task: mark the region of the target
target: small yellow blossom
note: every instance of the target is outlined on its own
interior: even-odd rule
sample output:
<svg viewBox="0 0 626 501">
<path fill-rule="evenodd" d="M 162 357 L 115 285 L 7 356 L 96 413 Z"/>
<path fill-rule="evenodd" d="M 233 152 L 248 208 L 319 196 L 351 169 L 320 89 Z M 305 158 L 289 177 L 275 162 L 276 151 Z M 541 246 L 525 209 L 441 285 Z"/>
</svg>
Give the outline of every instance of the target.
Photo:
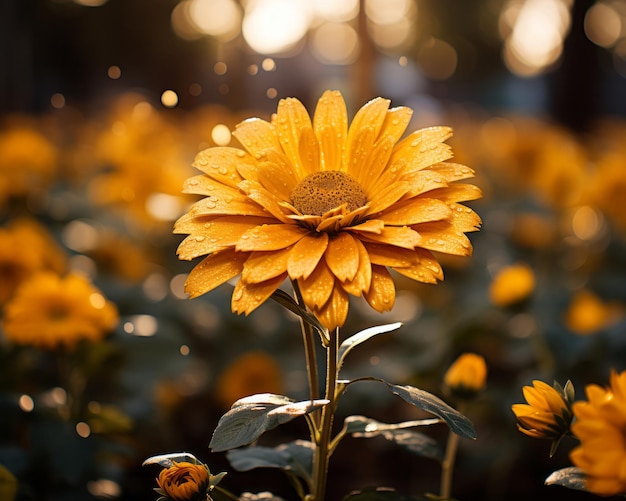
<svg viewBox="0 0 626 501">
<path fill-rule="evenodd" d="M 535 285 L 535 276 L 532 269 L 526 264 L 521 263 L 506 267 L 499 271 L 493 280 L 489 287 L 489 295 L 491 302 L 497 306 L 504 307 L 516 304 L 526 299 L 533 292 Z"/>
<path fill-rule="evenodd" d="M 605 303 L 599 297 L 589 290 L 581 290 L 575 294 L 565 315 L 565 322 L 568 328 L 577 334 L 584 335 L 592 334 L 608 326 L 622 318 L 624 314 L 624 310 L 622 306 L 617 303 Z"/>
<path fill-rule="evenodd" d="M 101 292 L 84 277 L 76 273 L 70 273 L 64 278 L 50 272 L 42 272 L 31 277 L 20 286 L 13 297 L 6 305 L 2 323 L 6 339 L 17 344 L 33 346 L 46 349 L 54 349 L 63 345 L 70 349 L 82 340 L 97 341 L 101 339 L 118 324 L 117 310 L 114 304 L 105 299 Z"/>
<path fill-rule="evenodd" d="M 574 402 L 573 411 L 576 419 L 572 426 L 572 432 L 580 441 L 580 445 L 571 451 L 570 457 L 574 465 L 580 468 L 585 473 L 585 486 L 588 491 L 603 496 L 626 494 L 626 371 L 619 374 L 613 370 L 610 377 L 610 385 L 607 389 L 596 385 L 587 385 L 586 390 L 587 401 Z"/>
<path fill-rule="evenodd" d="M 553 387 L 539 380 L 534 380 L 531 386 L 524 386 L 522 391 L 528 404 L 513 404 L 512 409 L 517 418 L 518 429 L 523 433 L 533 438 L 548 439 L 553 441 L 551 454 L 553 454 L 561 438 L 569 433 L 571 421 L 573 417 L 572 410 L 572 402 L 574 398 L 574 390 L 572 384 L 568 381 L 564 388 L 555 382 Z"/>
<path fill-rule="evenodd" d="M 464 353 L 451 365 L 445 374 L 444 379 L 444 387 L 448 389 L 452 394 L 462 398 L 471 398 L 484 389 L 487 375 L 487 368 L 485 360 L 483 357 L 474 353 Z"/>
<path fill-rule="evenodd" d="M 173 462 L 172 466 L 162 469 L 157 479 L 158 486 L 157 492 L 165 496 L 172 501 L 198 501 L 207 499 L 206 492 L 209 487 L 210 481 L 210 476 L 209 471 L 205 465 L 192 463 L 183 461 L 184 462 Z"/>
</svg>

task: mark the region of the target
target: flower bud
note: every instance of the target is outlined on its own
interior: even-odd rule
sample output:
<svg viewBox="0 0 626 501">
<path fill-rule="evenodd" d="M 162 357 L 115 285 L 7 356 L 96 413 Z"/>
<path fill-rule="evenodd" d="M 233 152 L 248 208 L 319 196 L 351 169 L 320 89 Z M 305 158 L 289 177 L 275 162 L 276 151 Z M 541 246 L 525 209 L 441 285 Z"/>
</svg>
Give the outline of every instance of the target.
<svg viewBox="0 0 626 501">
<path fill-rule="evenodd" d="M 207 498 L 206 493 L 210 483 L 210 476 L 208 468 L 202 464 L 195 464 L 188 462 L 173 462 L 172 466 L 162 469 L 158 477 L 157 482 L 160 488 L 156 491 L 173 501 L 199 501 Z"/>
</svg>

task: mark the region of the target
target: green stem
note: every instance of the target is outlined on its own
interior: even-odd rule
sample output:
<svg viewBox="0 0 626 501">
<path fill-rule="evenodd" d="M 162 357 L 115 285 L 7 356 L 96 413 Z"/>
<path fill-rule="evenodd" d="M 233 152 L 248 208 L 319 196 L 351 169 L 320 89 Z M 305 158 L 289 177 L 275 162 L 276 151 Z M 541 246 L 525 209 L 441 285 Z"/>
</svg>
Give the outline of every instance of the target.
<svg viewBox="0 0 626 501">
<path fill-rule="evenodd" d="M 452 478 L 454 467 L 460 436 L 450 431 L 448 438 L 444 459 L 442 463 L 442 471 L 440 491 L 440 498 L 444 500 L 450 499 L 451 495 Z M 464 413 L 464 403 L 460 403 L 458 407 L 459 412 Z"/>
<path fill-rule="evenodd" d="M 315 339 L 312 326 L 301 318 L 300 320 L 304 346 L 307 370 L 307 374 L 309 386 L 310 398 L 312 401 L 319 398 L 319 384 L 317 368 L 317 361 L 315 345 Z M 297 303 L 304 307 L 305 304 L 299 288 L 297 282 L 293 281 L 292 283 Z"/>
<path fill-rule="evenodd" d="M 336 329 L 330 333 L 330 341 L 327 351 L 327 367 L 325 397 L 329 402 L 322 410 L 320 436 L 314 453 L 313 476 L 313 489 L 311 495 L 308 499 L 311 501 L 323 501 L 325 496 L 328 467 L 330 456 L 330 447 L 333 421 L 336 404 L 337 392 L 337 373 L 339 338 L 339 330 Z"/>
</svg>

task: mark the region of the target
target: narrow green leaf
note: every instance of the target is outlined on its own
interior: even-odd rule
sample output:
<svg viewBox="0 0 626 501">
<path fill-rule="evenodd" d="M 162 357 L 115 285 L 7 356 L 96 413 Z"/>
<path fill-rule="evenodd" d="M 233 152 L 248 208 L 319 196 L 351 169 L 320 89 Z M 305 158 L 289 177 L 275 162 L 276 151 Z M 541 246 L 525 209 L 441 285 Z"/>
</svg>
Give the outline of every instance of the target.
<svg viewBox="0 0 626 501">
<path fill-rule="evenodd" d="M 361 416 L 349 416 L 345 421 L 346 431 L 356 438 L 369 438 L 381 436 L 387 440 L 407 449 L 413 453 L 426 457 L 442 461 L 444 454 L 443 450 L 434 439 L 422 433 L 409 429 L 413 427 L 428 425 L 443 422 L 439 419 L 429 419 L 392 424 L 382 423 L 372 419 Z"/>
<path fill-rule="evenodd" d="M 561 469 L 554 472 L 545 480 L 545 485 L 557 485 L 576 490 L 586 490 L 585 485 L 585 476 L 581 469 L 574 467 L 566 467 L 568 468 Z"/>
<path fill-rule="evenodd" d="M 451 431 L 465 438 L 476 439 L 476 432 L 472 423 L 468 418 L 450 406 L 434 395 L 430 393 L 415 387 L 407 385 L 395 385 L 385 382 L 391 391 L 407 402 L 420 409 L 440 417 L 449 427 Z"/>
<path fill-rule="evenodd" d="M 258 446 L 254 446 L 231 450 L 227 452 L 227 457 L 232 467 L 239 471 L 248 471 L 253 469 L 266 467 L 271 468 L 278 468 L 287 471 L 289 471 L 309 482 L 312 469 L 313 447 L 313 443 L 302 440 L 298 440 L 290 443 L 282 444 L 274 448 Z"/>
<path fill-rule="evenodd" d="M 153 456 L 145 460 L 141 465 L 144 466 L 151 464 L 157 464 L 163 467 L 171 467 L 173 464 L 173 462 L 187 462 L 195 464 L 199 464 L 201 463 L 193 454 L 184 452 L 180 452 L 178 453 L 172 453 L 161 455 Z"/>
<path fill-rule="evenodd" d="M 296 402 L 282 395 L 266 394 L 260 394 L 238 400 L 231 408 L 219 421 L 210 443 L 210 448 L 216 452 L 232 449 L 250 444 L 265 432 L 274 428 L 295 418 L 309 413 L 327 404 L 329 400 L 320 400 Z"/>
<path fill-rule="evenodd" d="M 396 330 L 403 324 L 399 322 L 395 323 L 372 327 L 355 334 L 342 342 L 339 348 L 338 354 L 339 368 L 343 364 L 344 358 L 351 349 L 360 344 L 375 336 Z"/>
</svg>

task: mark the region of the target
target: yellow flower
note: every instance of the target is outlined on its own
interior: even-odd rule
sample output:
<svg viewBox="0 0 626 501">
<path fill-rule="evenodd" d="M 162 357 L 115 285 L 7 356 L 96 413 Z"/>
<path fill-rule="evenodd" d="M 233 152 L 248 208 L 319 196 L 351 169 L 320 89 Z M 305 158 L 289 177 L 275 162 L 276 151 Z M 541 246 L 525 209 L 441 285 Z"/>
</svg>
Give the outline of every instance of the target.
<svg viewBox="0 0 626 501">
<path fill-rule="evenodd" d="M 560 439 L 569 432 L 572 419 L 572 404 L 574 397 L 574 389 L 569 380 L 563 389 L 556 381 L 553 387 L 539 380 L 533 380 L 533 386 L 523 386 L 523 394 L 528 404 L 513 404 L 512 409 L 517 418 L 518 429 L 523 433 L 533 438 L 548 439 L 553 441 L 551 454 L 553 454 Z"/>
<path fill-rule="evenodd" d="M 184 462 L 173 462 L 172 466 L 162 469 L 157 480 L 159 487 L 156 491 L 173 501 L 199 501 L 207 498 L 206 492 L 210 482 L 209 471 L 205 465 L 192 463 L 183 461 Z"/>
<path fill-rule="evenodd" d="M 527 298 L 533 291 L 535 286 L 535 277 L 531 268 L 525 264 L 517 264 L 502 268 L 494 278 L 489 288 L 489 296 L 493 304 L 502 307 L 509 306 L 520 302 Z"/>
<path fill-rule="evenodd" d="M 245 354 L 236 359 L 221 375 L 217 382 L 216 393 L 217 398 L 224 407 L 229 408 L 236 400 L 252 394 L 263 393 L 273 393 L 278 394 L 282 393 L 282 374 L 275 360 L 267 354 L 259 351 L 253 351 Z"/>
<path fill-rule="evenodd" d="M 53 349 L 63 345 L 71 349 L 81 340 L 97 341 L 103 338 L 105 334 L 116 326 L 118 319 L 116 307 L 110 302 L 84 277 L 76 273 L 70 273 L 64 278 L 50 272 L 42 272 L 31 277 L 20 286 L 11 300 L 6 304 L 3 321 L 4 334 L 7 339 L 18 344 L 34 346 L 47 349 Z"/>
<path fill-rule="evenodd" d="M 395 299 L 395 287 L 389 268 L 419 282 L 436 283 L 444 274 L 432 251 L 467 256 L 473 249 L 465 233 L 477 230 L 481 219 L 470 209 L 459 203 L 481 197 L 475 185 L 454 182 L 474 176 L 467 166 L 444 162 L 452 157 L 450 147 L 443 143 L 453 134 L 449 127 L 435 127 L 419 130 L 400 141 L 413 113 L 408 107 L 389 108 L 390 101 L 377 97 L 359 110 L 349 127 L 345 102 L 338 91 L 327 91 L 319 100 L 312 121 L 301 102 L 293 98 L 281 100 L 271 122 L 254 118 L 239 124 L 233 134 L 246 150 L 220 146 L 199 152 L 193 165 L 205 173 L 187 180 L 184 192 L 203 195 L 176 224 L 174 232 L 190 235 L 179 245 L 178 256 L 187 260 L 207 255 L 190 273 L 185 289 L 194 298 L 241 274 L 230 303 L 234 312 L 248 314 L 269 298 L 287 277 L 297 283 L 306 305 L 329 330 L 344 324 L 348 313 L 349 295 L 361 296 L 379 313 L 391 309 Z"/>
<path fill-rule="evenodd" d="M 597 385 L 586 386 L 587 401 L 574 402 L 573 409 L 576 420 L 572 426 L 572 432 L 580 441 L 580 445 L 570 452 L 571 461 L 584 472 L 586 489 L 598 495 L 607 496 L 626 493 L 626 371 L 619 374 L 612 370 L 609 388 L 603 388 Z"/>
<path fill-rule="evenodd" d="M 619 320 L 624 314 L 623 308 L 617 303 L 605 303 L 596 295 L 588 290 L 581 290 L 575 294 L 565 316 L 565 322 L 569 329 L 577 334 L 584 335 L 589 335 L 602 329 Z"/>
<path fill-rule="evenodd" d="M 58 147 L 41 132 L 31 125 L 20 121 L 16 121 L 9 124 L 4 130 L 0 131 L 0 204 L 4 203 L 8 198 L 35 192 L 42 192 L 53 180 L 56 173 L 59 154 Z"/>
<path fill-rule="evenodd" d="M 66 264 L 66 256 L 63 250 L 57 243 L 45 227 L 34 220 L 26 218 L 11 220 L 6 226 L 0 228 L 0 303 L 7 301 L 21 282 L 36 272 L 44 270 L 54 271 L 60 273 L 64 271 Z"/>
<path fill-rule="evenodd" d="M 487 370 L 485 359 L 481 356 L 474 353 L 464 353 L 456 359 L 446 372 L 444 378 L 444 387 L 448 389 L 453 394 L 461 398 L 471 398 L 481 391 L 484 387 L 486 382 Z"/>
</svg>

